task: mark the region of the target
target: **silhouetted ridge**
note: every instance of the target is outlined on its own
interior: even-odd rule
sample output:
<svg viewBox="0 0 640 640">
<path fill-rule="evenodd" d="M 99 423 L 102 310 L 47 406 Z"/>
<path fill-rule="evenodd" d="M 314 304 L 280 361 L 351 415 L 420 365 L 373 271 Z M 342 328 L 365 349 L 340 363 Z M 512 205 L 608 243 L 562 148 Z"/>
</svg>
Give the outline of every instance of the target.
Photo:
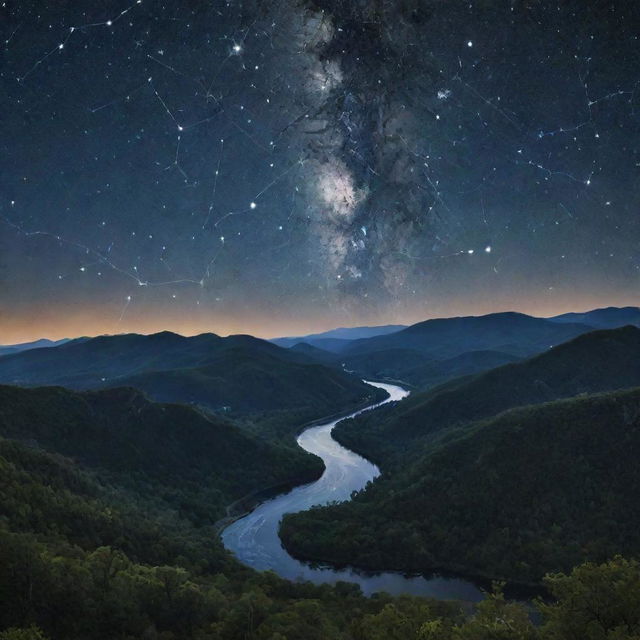
<svg viewBox="0 0 640 640">
<path fill-rule="evenodd" d="M 328 359 L 322 364 L 302 351 L 285 349 L 249 335 L 234 335 L 224 338 L 211 333 L 186 337 L 167 331 L 146 336 L 134 334 L 98 337 L 53 348 L 33 350 L 0 358 L 0 382 L 30 386 L 55 384 L 78 390 L 134 385 L 156 400 L 197 404 L 209 409 L 239 412 L 269 411 L 274 412 L 297 411 L 287 419 L 302 422 L 350 408 L 380 394 L 357 378 L 346 373 Z"/>
<path fill-rule="evenodd" d="M 421 393 L 414 393 L 397 407 L 381 411 L 375 419 L 366 415 L 356 420 L 342 423 L 336 428 L 335 435 L 342 443 L 379 461 L 395 450 L 414 449 L 411 440 L 431 437 L 441 430 L 491 416 L 513 407 L 544 402 L 585 393 L 592 393 L 632 387 L 640 384 L 640 329 L 629 326 L 618 329 L 595 331 L 578 337 L 530 359 L 505 365 L 474 376 L 451 381 L 437 388 Z"/>
</svg>

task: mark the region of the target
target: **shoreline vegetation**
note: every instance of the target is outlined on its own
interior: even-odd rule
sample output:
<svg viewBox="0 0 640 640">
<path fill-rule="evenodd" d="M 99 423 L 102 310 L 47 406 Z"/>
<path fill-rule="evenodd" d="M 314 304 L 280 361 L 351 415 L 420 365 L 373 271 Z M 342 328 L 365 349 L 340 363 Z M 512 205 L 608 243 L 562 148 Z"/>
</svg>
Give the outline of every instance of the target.
<svg viewBox="0 0 640 640">
<path fill-rule="evenodd" d="M 267 487 L 257 489 L 234 501 L 225 507 L 226 515 L 215 523 L 214 527 L 218 535 L 229 525 L 249 514 L 263 502 L 282 494 L 287 493 L 297 487 L 314 482 L 321 477 L 324 472 L 324 465 L 318 470 L 316 476 L 310 479 L 305 476 Z M 345 417 L 357 411 L 364 410 L 388 397 L 388 393 L 381 389 L 371 387 L 373 393 L 370 397 L 350 408 L 324 417 L 314 419 L 300 426 L 295 435 L 296 437 L 308 428 Z"/>
<path fill-rule="evenodd" d="M 568 399 L 509 410 L 495 417 L 452 430 L 403 467 L 383 465 L 381 477 L 349 502 L 287 515 L 282 521 L 281 538 L 288 551 L 298 559 L 336 565 L 347 564 L 371 571 L 419 569 L 426 572 L 440 567 L 455 574 L 505 580 L 516 585 L 539 585 L 547 572 L 559 569 L 566 571 L 584 561 L 601 562 L 619 552 L 634 557 L 640 549 L 637 512 L 633 507 L 638 479 L 637 463 L 640 388 Z"/>
<path fill-rule="evenodd" d="M 577 397 L 515 409 L 465 425 L 451 417 L 451 430 L 421 442 L 418 420 L 424 397 L 417 393 L 397 407 L 405 422 L 395 429 L 393 406 L 341 423 L 339 434 L 376 427 L 397 437 L 378 450 L 383 476 L 351 501 L 286 517 L 283 527 L 296 522 L 296 544 L 315 545 L 353 566 L 388 562 L 377 550 L 408 556 L 409 575 L 443 557 L 442 566 L 490 567 L 494 576 L 532 576 L 549 591 L 548 601 L 534 601 L 535 625 L 529 607 L 507 600 L 499 583 L 471 611 L 468 603 L 409 596 L 363 595 L 358 586 L 344 582 L 329 586 L 287 581 L 270 572 L 257 572 L 238 563 L 220 542 L 215 526 L 224 516 L 290 481 L 323 473 L 319 459 L 296 450 L 291 438 L 309 425 L 300 419 L 312 405 L 211 414 L 191 405 L 155 403 L 131 387 L 78 392 L 59 387 L 0 387 L 0 640 L 488 640 L 636 640 L 640 635 L 640 567 L 630 542 L 637 536 L 634 515 L 640 409 L 640 389 L 581 396 L 581 377 L 591 385 L 628 383 L 638 375 L 634 333 L 628 329 L 570 342 L 572 356 L 551 369 Z M 572 378 L 565 373 L 581 343 L 598 356 Z M 527 566 L 512 563 L 523 550 L 538 562 Z M 585 546 L 584 530 L 603 533 L 594 546 Z M 354 399 L 362 389 L 355 381 L 342 386 Z M 468 378 L 443 387 L 451 393 L 477 378 Z M 526 537 L 516 528 L 533 515 Z M 580 520 L 580 513 L 593 514 L 594 521 Z M 627 558 L 617 555 L 619 547 L 629 551 Z M 543 397 L 550 385 L 537 385 Z M 429 540 L 429 555 L 420 541 Z M 465 515 L 466 529 L 456 520 Z"/>
</svg>

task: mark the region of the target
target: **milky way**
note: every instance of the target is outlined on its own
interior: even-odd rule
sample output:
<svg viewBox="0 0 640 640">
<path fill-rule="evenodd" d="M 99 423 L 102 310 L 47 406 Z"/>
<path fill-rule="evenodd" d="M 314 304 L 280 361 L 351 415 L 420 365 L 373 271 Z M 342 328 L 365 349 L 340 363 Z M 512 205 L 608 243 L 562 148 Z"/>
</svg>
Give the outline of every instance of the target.
<svg viewBox="0 0 640 640">
<path fill-rule="evenodd" d="M 274 0 L 270 2 L 121 1 L 40 3 L 1 2 L 0 285 L 1 342 L 34 336 L 158 329 L 240 331 L 270 334 L 370 321 L 415 320 L 436 315 L 514 308 L 543 314 L 583 305 L 635 302 L 640 274 L 639 10 L 634 2 L 472 2 L 399 0 Z"/>
</svg>

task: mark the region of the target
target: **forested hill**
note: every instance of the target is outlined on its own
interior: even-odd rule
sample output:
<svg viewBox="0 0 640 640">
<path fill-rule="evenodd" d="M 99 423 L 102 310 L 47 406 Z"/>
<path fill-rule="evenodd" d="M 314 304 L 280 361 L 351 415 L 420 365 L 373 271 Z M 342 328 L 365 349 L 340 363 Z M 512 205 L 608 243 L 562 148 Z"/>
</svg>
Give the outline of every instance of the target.
<svg viewBox="0 0 640 640">
<path fill-rule="evenodd" d="M 20 389 L 0 386 L 0 640 L 125 640 L 380 640 L 390 638 L 406 640 L 487 640 L 487 632 L 506 640 L 555 640 L 566 637 L 582 638 L 597 631 L 602 638 L 630 639 L 640 631 L 640 569 L 636 562 L 617 559 L 602 566 L 581 566 L 570 575 L 549 577 L 548 586 L 559 601 L 543 608 L 545 627 L 535 629 L 523 608 L 495 594 L 481 603 L 472 618 L 459 603 L 380 595 L 365 599 L 356 587 L 342 583 L 335 586 L 291 583 L 269 572 L 259 573 L 240 566 L 223 548 L 211 525 L 226 502 L 257 483 L 261 485 L 297 471 L 296 457 L 238 430 L 234 425 L 183 406 L 154 404 L 132 388 L 78 393 L 59 388 Z M 373 543 L 395 534 L 382 527 L 373 533 Z M 599 604 L 597 613 L 590 607 L 595 597 Z M 413 536 L 405 548 L 412 553 Z"/>
<path fill-rule="evenodd" d="M 492 350 L 520 356 L 532 355 L 573 338 L 592 329 L 588 324 L 554 322 L 548 319 L 538 318 L 515 312 L 503 312 L 477 316 L 435 319 L 423 321 L 391 334 L 352 341 L 341 353 L 348 356 L 390 349 L 411 349 L 437 359 L 448 359 L 471 351 Z"/>
<path fill-rule="evenodd" d="M 415 450 L 415 440 L 427 441 L 443 430 L 462 424 L 489 417 L 512 407 L 534 404 L 577 395 L 640 386 L 640 330 L 632 325 L 617 329 L 595 331 L 581 336 L 525 361 L 509 364 L 475 376 L 455 380 L 427 392 L 415 393 L 396 407 L 389 407 L 370 415 L 365 414 L 357 419 L 340 423 L 333 434 L 345 445 L 383 464 L 392 464 L 394 456 Z"/>
<path fill-rule="evenodd" d="M 78 394 L 61 388 L 22 389 L 0 386 L 0 640 L 111 640 L 115 638 L 219 640 L 239 640 L 243 638 L 309 638 L 313 640 L 357 640 L 349 629 L 366 618 L 380 615 L 385 606 L 397 602 L 399 612 L 411 622 L 414 638 L 423 621 L 445 617 L 453 623 L 461 620 L 458 605 L 410 599 L 365 599 L 356 588 L 292 584 L 271 574 L 258 574 L 237 564 L 223 548 L 212 525 L 228 501 L 250 489 L 291 477 L 302 459 L 243 433 L 231 424 L 204 416 L 189 407 L 153 404 L 131 388 Z"/>
<path fill-rule="evenodd" d="M 37 449 L 62 455 L 124 487 L 134 487 L 137 492 L 145 492 L 159 500 L 176 493 L 181 494 L 181 509 L 192 510 L 199 520 L 211 524 L 224 514 L 223 506 L 250 491 L 285 482 L 310 480 L 321 472 L 321 462 L 301 450 L 252 436 L 234 425 L 186 406 L 151 402 L 137 390 L 125 388 L 93 392 L 74 392 L 58 387 L 26 389 L 0 385 L 0 436 L 17 440 Z"/>
<path fill-rule="evenodd" d="M 347 409 L 366 401 L 370 397 L 379 398 L 382 394 L 336 366 L 330 367 L 318 363 L 301 352 L 281 348 L 266 341 L 243 335 L 222 338 L 211 333 L 187 338 L 168 331 L 147 336 L 133 334 L 101 337 L 70 342 L 57 347 L 34 350 L 0 357 L 0 381 L 24 386 L 45 385 L 59 385 L 78 390 L 133 386 L 159 401 L 197 404 L 210 410 L 244 414 L 262 411 L 272 412 L 295 411 L 294 421 L 300 424 L 307 420 Z"/>
<path fill-rule="evenodd" d="M 520 408 L 454 432 L 413 463 L 383 476 L 351 502 L 284 517 L 282 536 L 287 548 L 300 557 L 372 569 L 394 569 L 412 572 L 442 569 L 530 583 L 540 581 L 545 572 L 563 570 L 585 560 L 601 561 L 618 553 L 640 555 L 640 509 L 637 497 L 640 484 L 640 388 Z"/>
</svg>

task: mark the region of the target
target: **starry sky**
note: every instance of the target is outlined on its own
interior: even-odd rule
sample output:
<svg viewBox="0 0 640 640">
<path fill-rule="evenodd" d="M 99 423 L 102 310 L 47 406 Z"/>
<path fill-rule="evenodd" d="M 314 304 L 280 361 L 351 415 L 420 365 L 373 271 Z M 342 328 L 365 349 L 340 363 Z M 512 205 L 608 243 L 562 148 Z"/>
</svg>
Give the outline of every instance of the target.
<svg viewBox="0 0 640 640">
<path fill-rule="evenodd" d="M 406 0 L 98 0 L 0 0 L 0 343 L 128 331 L 247 332 L 263 336 L 298 334 L 344 325 L 416 321 L 431 317 L 514 309 L 542 316 L 612 304 L 637 304 L 640 269 L 640 7 L 636 1 Z"/>
</svg>

